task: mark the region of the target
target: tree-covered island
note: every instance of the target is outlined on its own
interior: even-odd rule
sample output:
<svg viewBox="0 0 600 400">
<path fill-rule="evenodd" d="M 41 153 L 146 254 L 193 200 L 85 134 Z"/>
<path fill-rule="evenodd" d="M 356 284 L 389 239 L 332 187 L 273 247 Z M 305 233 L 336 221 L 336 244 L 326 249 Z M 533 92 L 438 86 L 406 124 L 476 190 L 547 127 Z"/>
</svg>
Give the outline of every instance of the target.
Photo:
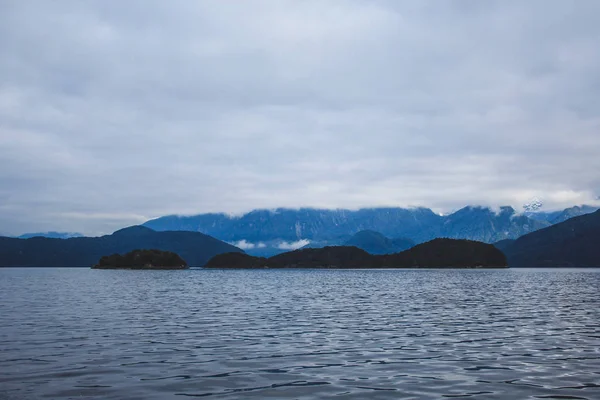
<svg viewBox="0 0 600 400">
<path fill-rule="evenodd" d="M 124 255 L 116 254 L 102 257 L 97 264 L 92 267 L 94 269 L 111 269 L 162 270 L 185 269 L 189 268 L 187 263 L 177 254 L 173 252 L 156 250 L 147 250 L 143 249 L 129 252 Z"/>
</svg>

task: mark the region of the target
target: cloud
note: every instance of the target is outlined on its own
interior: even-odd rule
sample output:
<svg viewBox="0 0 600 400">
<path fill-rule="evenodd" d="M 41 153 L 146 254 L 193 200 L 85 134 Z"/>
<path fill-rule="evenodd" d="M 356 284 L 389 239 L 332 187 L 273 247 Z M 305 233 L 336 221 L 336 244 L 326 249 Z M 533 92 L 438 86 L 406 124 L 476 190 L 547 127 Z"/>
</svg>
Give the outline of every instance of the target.
<svg viewBox="0 0 600 400">
<path fill-rule="evenodd" d="M 262 242 L 255 243 L 249 242 L 244 239 L 236 242 L 232 243 L 231 244 L 243 250 L 266 248 L 266 244 Z"/>
<path fill-rule="evenodd" d="M 302 239 L 294 242 L 289 242 L 283 241 L 278 244 L 277 243 L 277 248 L 281 249 L 282 250 L 295 250 L 305 246 L 309 244 L 311 242 L 310 241 L 306 239 Z"/>
<path fill-rule="evenodd" d="M 549 209 L 597 200 L 599 194 L 600 96 L 599 2 L 592 0 L 564 1 L 346 1 L 342 2 L 259 0 L 230 4 L 220 1 L 130 1 L 124 2 L 59 0 L 14 2 L 0 4 L 0 228 L 6 233 L 55 230 L 100 234 L 159 215 L 219 212 L 237 215 L 254 208 L 298 207 L 427 206 L 443 213 L 470 204 L 519 206 L 537 196 Z"/>
</svg>

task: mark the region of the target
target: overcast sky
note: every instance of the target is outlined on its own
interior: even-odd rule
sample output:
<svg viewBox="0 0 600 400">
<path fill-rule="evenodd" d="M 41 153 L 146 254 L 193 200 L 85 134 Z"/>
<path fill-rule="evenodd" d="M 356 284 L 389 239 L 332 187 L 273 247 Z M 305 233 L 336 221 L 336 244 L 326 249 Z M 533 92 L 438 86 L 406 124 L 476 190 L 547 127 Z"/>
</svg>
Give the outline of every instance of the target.
<svg viewBox="0 0 600 400">
<path fill-rule="evenodd" d="M 294 207 L 357 208 L 363 206 L 425 206 L 444 213 L 470 204 L 519 206 L 537 196 L 550 208 L 597 202 L 600 183 L 600 0 L 406 1 L 315 1 L 59 0 L 5 0 L 0 2 L 0 234 L 53 230 L 98 234 L 167 214 L 189 214 L 220 211 L 236 214 L 256 208 Z"/>
</svg>

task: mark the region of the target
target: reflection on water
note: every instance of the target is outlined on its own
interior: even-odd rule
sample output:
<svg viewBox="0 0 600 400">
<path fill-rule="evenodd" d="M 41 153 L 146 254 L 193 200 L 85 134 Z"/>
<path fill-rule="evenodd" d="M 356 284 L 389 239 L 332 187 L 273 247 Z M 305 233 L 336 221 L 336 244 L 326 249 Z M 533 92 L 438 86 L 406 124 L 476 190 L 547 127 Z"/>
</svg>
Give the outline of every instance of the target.
<svg viewBox="0 0 600 400">
<path fill-rule="evenodd" d="M 478 398 L 482 399 L 533 398 L 600 399 L 600 270 L 285 270 L 235 271 L 207 270 L 169 271 L 127 271 L 76 269 L 0 269 L 0 399 L 73 398 L 126 399 L 242 398 L 353 399 Z"/>
</svg>

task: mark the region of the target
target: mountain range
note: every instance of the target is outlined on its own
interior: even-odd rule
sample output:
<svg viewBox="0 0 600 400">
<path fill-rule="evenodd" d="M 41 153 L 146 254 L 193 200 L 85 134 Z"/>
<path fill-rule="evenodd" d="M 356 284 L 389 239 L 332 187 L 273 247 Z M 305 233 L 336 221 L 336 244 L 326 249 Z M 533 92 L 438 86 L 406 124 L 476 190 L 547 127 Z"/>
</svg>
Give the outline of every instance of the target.
<svg viewBox="0 0 600 400">
<path fill-rule="evenodd" d="M 507 239 L 513 239 L 546 227 L 570 217 L 594 211 L 593 206 L 574 207 L 554 213 L 530 212 L 519 214 L 511 207 L 502 207 L 496 211 L 486 207 L 468 206 L 448 215 L 440 215 L 427 208 L 367 208 L 357 210 L 295 209 L 255 210 L 240 216 L 231 216 L 224 214 L 201 214 L 193 216 L 164 216 L 142 224 L 157 231 L 174 230 L 198 231 L 238 246 L 251 255 L 268 256 L 302 247 L 320 247 L 345 244 L 357 233 L 363 231 L 374 231 L 388 238 L 401 238 L 418 244 L 440 237 L 475 240 L 487 243 L 493 243 Z"/>
<path fill-rule="evenodd" d="M 389 208 L 362 209 L 358 211 L 301 209 L 257 210 L 239 217 L 232 217 L 222 214 L 205 214 L 189 217 L 168 216 L 149 221 L 143 226 L 129 227 L 101 237 L 47 238 L 35 234 L 30 238 L 0 237 L 0 266 L 91 266 L 103 256 L 141 249 L 153 249 L 177 253 L 192 266 L 202 266 L 214 255 L 232 252 L 263 256 L 271 256 L 299 248 L 320 248 L 328 246 L 353 246 L 375 255 L 395 254 L 436 238 L 465 239 L 491 243 L 506 255 L 510 266 L 600 266 L 600 259 L 597 244 L 600 237 L 600 212 L 589 206 L 578 206 L 555 212 L 530 211 L 519 215 L 511 207 L 503 207 L 496 211 L 481 207 L 466 207 L 444 217 L 424 208 L 409 209 Z"/>
<path fill-rule="evenodd" d="M 147 227 L 137 226 L 122 229 L 112 234 L 99 237 L 88 237 L 63 239 L 39 237 L 24 239 L 5 237 L 0 237 L 0 266 L 44 266 L 77 267 L 82 266 L 89 267 L 98 262 L 101 257 L 117 253 L 122 254 L 138 249 L 153 249 L 173 252 L 178 254 L 191 266 L 202 266 L 213 256 L 221 253 L 232 252 L 243 252 L 238 248 L 199 232 L 171 231 L 157 232 Z"/>
<path fill-rule="evenodd" d="M 50 232 L 44 232 L 26 233 L 17 237 L 20 239 L 27 239 L 35 237 L 41 237 L 61 239 L 65 239 L 77 237 L 83 237 L 84 235 L 74 232 L 64 232 L 48 231 Z"/>
</svg>

